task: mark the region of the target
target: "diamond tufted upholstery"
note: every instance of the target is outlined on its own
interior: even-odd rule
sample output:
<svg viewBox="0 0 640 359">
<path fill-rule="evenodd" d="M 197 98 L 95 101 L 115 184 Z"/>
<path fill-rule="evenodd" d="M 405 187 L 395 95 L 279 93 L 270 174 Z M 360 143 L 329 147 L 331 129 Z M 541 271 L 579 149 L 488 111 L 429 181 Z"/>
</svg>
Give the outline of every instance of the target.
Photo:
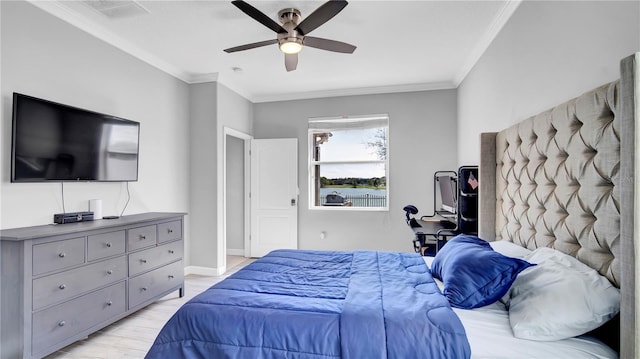
<svg viewBox="0 0 640 359">
<path fill-rule="evenodd" d="M 505 239 L 530 249 L 541 247 L 552 247 L 575 257 L 597 270 L 615 284 L 620 286 L 620 261 L 614 254 L 619 253 L 620 233 L 620 191 L 617 185 L 620 181 L 620 130 L 615 115 L 617 111 L 619 81 L 615 81 L 501 131 L 496 136 L 496 189 L 495 226 L 496 240 Z"/>
<path fill-rule="evenodd" d="M 640 243 L 640 182 L 636 181 L 640 170 L 640 146 L 636 146 L 640 137 L 640 129 L 636 124 L 640 111 L 640 51 L 620 61 L 620 80 L 602 86 L 577 98 L 515 125 L 499 133 L 482 133 L 479 169 L 479 236 L 489 241 L 504 239 L 531 249 L 543 246 L 552 247 L 574 256 L 597 270 L 620 288 L 622 296 L 619 324 L 609 322 L 597 334 L 600 339 L 614 347 L 619 346 L 620 358 L 640 358 L 640 346 L 637 345 L 640 331 L 639 311 L 640 279 L 636 274 L 640 265 L 639 247 Z"/>
</svg>

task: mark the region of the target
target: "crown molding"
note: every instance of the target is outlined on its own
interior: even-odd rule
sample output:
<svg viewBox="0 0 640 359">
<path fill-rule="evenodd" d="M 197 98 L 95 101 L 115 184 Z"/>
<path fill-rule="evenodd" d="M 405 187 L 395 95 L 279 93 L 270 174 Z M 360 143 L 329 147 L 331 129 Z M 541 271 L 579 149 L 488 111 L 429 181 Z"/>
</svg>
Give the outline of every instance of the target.
<svg viewBox="0 0 640 359">
<path fill-rule="evenodd" d="M 238 85 L 235 81 L 232 80 L 233 76 L 226 76 L 223 74 L 221 74 L 217 81 L 219 85 L 222 85 L 239 95 L 250 102 L 254 102 L 252 99 L 252 94 L 246 90 L 243 86 Z"/>
<path fill-rule="evenodd" d="M 523 0 L 508 0 L 498 12 L 494 19 L 479 41 L 478 41 L 460 70 L 453 80 L 455 87 L 459 86 L 497 36 Z"/>
<path fill-rule="evenodd" d="M 400 85 L 354 88 L 348 89 L 328 90 L 304 92 L 290 94 L 260 95 L 253 96 L 250 101 L 255 103 L 270 102 L 322 98 L 347 96 L 368 95 L 393 93 L 412 92 L 438 90 L 453 89 L 457 88 L 453 82 L 440 82 L 438 83 L 424 83 Z"/>
<path fill-rule="evenodd" d="M 49 1 L 27 0 L 29 3 L 54 16 L 121 50 L 158 69 L 170 75 L 188 83 L 191 77 L 187 72 L 183 71 L 176 67 L 141 49 L 136 45 L 101 26 L 95 23 L 88 21 L 68 8 L 55 1 Z"/>
<path fill-rule="evenodd" d="M 219 73 L 217 72 L 213 72 L 215 73 L 192 74 L 189 76 L 186 82 L 190 84 L 204 83 L 209 82 L 217 82 L 219 77 Z"/>
<path fill-rule="evenodd" d="M 319 98 L 408 92 L 451 89 L 457 88 L 479 60 L 523 0 L 508 0 L 499 11 L 491 24 L 476 45 L 461 69 L 451 82 L 426 83 L 345 89 L 302 92 L 291 94 L 256 95 L 236 84 L 230 79 L 221 79 L 219 73 L 194 74 L 186 72 L 143 50 L 134 44 L 103 27 L 87 20 L 75 12 L 55 1 L 25 0 L 38 8 L 68 23 L 166 73 L 188 84 L 193 84 L 209 82 L 217 82 L 224 85 L 253 103 L 270 102 Z"/>
</svg>

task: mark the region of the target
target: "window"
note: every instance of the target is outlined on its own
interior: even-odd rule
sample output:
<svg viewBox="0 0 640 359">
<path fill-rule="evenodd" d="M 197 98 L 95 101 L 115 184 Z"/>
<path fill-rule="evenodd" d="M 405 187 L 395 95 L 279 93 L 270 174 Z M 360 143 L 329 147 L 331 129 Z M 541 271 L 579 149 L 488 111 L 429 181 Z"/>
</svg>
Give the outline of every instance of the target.
<svg viewBox="0 0 640 359">
<path fill-rule="evenodd" d="M 370 210 L 388 210 L 388 115 L 372 115 L 366 116 L 331 118 L 309 118 L 309 161 L 310 197 L 309 201 L 311 209 Z"/>
</svg>

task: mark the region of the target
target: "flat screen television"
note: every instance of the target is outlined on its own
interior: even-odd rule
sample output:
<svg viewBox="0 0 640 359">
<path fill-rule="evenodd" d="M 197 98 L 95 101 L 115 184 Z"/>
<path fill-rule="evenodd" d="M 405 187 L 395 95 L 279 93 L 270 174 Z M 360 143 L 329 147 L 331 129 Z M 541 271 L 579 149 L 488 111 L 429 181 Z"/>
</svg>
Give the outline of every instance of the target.
<svg viewBox="0 0 640 359">
<path fill-rule="evenodd" d="M 84 181 L 137 181 L 138 175 L 139 145 L 139 132 L 140 124 L 137 122 L 70 106 L 17 93 L 13 93 L 13 121 L 11 161 L 11 182 Z"/>
</svg>

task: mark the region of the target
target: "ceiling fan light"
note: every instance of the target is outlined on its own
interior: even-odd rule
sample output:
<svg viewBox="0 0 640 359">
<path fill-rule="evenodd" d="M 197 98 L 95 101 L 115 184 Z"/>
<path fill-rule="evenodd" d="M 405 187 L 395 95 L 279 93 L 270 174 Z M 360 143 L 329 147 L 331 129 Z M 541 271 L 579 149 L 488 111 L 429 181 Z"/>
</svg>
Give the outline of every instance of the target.
<svg viewBox="0 0 640 359">
<path fill-rule="evenodd" d="M 294 41 L 285 41 L 280 44 L 280 49 L 283 53 L 288 54 L 295 54 L 299 53 L 302 49 L 302 45 L 298 42 Z"/>
</svg>

